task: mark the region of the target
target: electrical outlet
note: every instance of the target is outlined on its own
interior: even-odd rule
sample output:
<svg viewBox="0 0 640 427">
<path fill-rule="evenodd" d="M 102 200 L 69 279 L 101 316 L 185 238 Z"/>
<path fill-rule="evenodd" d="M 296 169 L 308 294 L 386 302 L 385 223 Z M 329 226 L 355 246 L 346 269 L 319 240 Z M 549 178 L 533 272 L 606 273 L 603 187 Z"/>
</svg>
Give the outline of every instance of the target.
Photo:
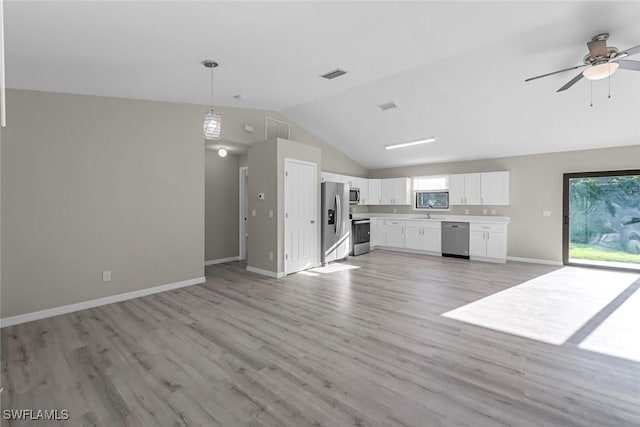
<svg viewBox="0 0 640 427">
<path fill-rule="evenodd" d="M 102 276 L 102 281 L 105 282 L 110 282 L 111 280 L 111 271 L 103 271 Z"/>
<path fill-rule="evenodd" d="M 271 208 L 269 211 L 269 217 L 272 218 L 273 218 L 273 211 Z"/>
<path fill-rule="evenodd" d="M 464 212 L 465 214 L 469 214 L 470 213 L 469 209 L 465 209 Z"/>
<path fill-rule="evenodd" d="M 550 217 L 551 215 L 551 211 L 549 210 L 543 210 L 542 215 L 545 217 Z"/>
<path fill-rule="evenodd" d="M 265 193 L 258 193 L 258 199 L 260 200 L 264 200 L 265 198 Z"/>
<path fill-rule="evenodd" d="M 487 209 L 483 209 L 482 212 L 483 215 L 487 215 L 488 211 Z"/>
</svg>

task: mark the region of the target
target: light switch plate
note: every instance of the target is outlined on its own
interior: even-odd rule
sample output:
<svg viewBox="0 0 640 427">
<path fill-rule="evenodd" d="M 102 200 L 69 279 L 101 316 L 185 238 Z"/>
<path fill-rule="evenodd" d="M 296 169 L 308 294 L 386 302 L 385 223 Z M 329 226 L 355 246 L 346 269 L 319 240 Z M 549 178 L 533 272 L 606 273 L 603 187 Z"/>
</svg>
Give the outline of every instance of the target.
<svg viewBox="0 0 640 427">
<path fill-rule="evenodd" d="M 550 217 L 551 215 L 551 211 L 549 210 L 543 210 L 542 215 L 545 217 Z"/>
<path fill-rule="evenodd" d="M 482 212 L 483 215 L 487 215 L 488 211 L 487 209 L 483 209 Z"/>
<path fill-rule="evenodd" d="M 255 217 L 256 215 L 256 209 L 252 209 L 252 216 Z"/>
<path fill-rule="evenodd" d="M 102 281 L 105 282 L 110 282 L 111 280 L 111 271 L 103 271 L 102 276 Z"/>
</svg>

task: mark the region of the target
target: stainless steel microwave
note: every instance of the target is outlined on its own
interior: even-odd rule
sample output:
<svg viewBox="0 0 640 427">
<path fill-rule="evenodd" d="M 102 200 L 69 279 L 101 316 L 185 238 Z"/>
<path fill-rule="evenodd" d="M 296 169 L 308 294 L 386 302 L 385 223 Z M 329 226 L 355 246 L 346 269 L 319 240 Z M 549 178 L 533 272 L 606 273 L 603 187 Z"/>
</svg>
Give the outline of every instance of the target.
<svg viewBox="0 0 640 427">
<path fill-rule="evenodd" d="M 360 200 L 360 189 L 358 188 L 350 188 L 349 193 L 349 204 L 351 205 L 355 205 L 359 204 Z"/>
</svg>

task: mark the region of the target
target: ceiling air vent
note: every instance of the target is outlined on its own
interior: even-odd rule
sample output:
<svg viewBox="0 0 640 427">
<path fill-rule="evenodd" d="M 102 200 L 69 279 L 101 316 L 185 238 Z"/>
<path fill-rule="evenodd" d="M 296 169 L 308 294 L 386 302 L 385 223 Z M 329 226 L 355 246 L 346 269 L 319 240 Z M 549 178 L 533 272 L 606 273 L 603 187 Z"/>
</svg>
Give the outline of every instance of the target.
<svg viewBox="0 0 640 427">
<path fill-rule="evenodd" d="M 320 76 L 321 77 L 330 80 L 344 75 L 348 73 L 347 72 L 343 70 L 339 69 L 335 69 L 337 70 L 332 71 Z"/>
<path fill-rule="evenodd" d="M 391 109 L 397 108 L 397 105 L 393 102 L 389 102 L 379 105 L 379 108 L 384 111 Z"/>
</svg>

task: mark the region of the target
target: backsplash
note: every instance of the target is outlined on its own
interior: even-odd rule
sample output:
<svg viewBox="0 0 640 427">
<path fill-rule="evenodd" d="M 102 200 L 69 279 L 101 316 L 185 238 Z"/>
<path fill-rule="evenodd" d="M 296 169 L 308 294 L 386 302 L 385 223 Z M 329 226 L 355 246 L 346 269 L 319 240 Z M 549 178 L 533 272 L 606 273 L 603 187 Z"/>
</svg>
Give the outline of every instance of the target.
<svg viewBox="0 0 640 427">
<path fill-rule="evenodd" d="M 509 216 L 509 210 L 507 206 L 453 206 L 448 210 L 431 210 L 432 214 L 436 215 L 440 214 L 445 215 L 467 215 L 480 216 L 485 215 L 492 216 Z M 354 213 L 384 213 L 415 214 L 426 213 L 424 210 L 415 210 L 410 206 L 401 206 L 386 205 L 382 206 L 358 206 L 354 207 Z M 483 213 L 485 209 L 487 213 Z"/>
</svg>

